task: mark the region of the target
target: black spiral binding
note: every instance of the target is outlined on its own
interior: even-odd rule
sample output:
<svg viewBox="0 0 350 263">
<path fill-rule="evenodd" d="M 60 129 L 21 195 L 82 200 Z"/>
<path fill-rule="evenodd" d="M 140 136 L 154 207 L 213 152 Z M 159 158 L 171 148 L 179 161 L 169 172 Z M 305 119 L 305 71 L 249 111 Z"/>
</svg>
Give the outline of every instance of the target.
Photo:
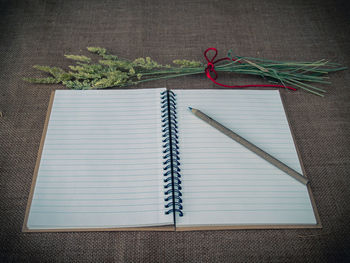
<svg viewBox="0 0 350 263">
<path fill-rule="evenodd" d="M 181 216 L 183 216 L 183 212 L 181 186 L 180 162 L 178 142 L 178 129 L 176 117 L 176 95 L 171 91 L 165 91 L 161 93 L 161 109 L 162 125 L 163 159 L 164 180 L 165 208 L 169 208 L 164 214 L 177 213 Z"/>
</svg>

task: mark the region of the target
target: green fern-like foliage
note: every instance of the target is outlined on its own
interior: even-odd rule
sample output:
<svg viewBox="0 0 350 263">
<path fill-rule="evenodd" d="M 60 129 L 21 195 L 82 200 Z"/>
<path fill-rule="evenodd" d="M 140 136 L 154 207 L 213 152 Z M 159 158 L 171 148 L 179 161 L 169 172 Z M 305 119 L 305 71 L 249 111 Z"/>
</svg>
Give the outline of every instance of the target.
<svg viewBox="0 0 350 263">
<path fill-rule="evenodd" d="M 66 58 L 71 59 L 77 61 L 89 63 L 92 60 L 89 57 L 77 55 L 65 55 Z"/>
<path fill-rule="evenodd" d="M 153 60 L 149 57 L 143 58 L 138 58 L 132 61 L 126 59 L 122 59 L 117 56 L 108 53 L 108 52 L 105 48 L 97 47 L 87 47 L 88 51 L 101 57 L 96 63 L 92 63 L 92 59 L 86 56 L 80 55 L 73 55 L 69 54 L 65 55 L 66 58 L 75 61 L 77 65 L 71 65 L 67 71 L 57 67 L 41 66 L 35 64 L 34 68 L 47 73 L 51 76 L 42 78 L 24 78 L 24 80 L 31 83 L 46 84 L 56 84 L 60 83 L 71 89 L 99 89 L 117 87 L 122 87 L 132 85 L 158 77 L 166 72 L 161 70 L 168 69 L 167 73 L 176 73 L 179 67 L 172 67 L 169 65 L 162 65 Z M 182 68 L 186 65 L 193 65 L 193 62 L 183 60 L 178 63 Z M 200 62 L 196 62 L 196 65 L 200 65 Z"/>
</svg>

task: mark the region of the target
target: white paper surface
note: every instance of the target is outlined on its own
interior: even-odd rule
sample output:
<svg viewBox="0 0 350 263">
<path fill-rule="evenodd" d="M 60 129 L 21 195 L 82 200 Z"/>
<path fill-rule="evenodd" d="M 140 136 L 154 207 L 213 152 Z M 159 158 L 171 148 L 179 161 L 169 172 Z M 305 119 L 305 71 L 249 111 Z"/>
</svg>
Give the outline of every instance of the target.
<svg viewBox="0 0 350 263">
<path fill-rule="evenodd" d="M 173 215 L 165 215 L 162 170 L 162 162 L 160 102 L 160 93 L 166 89 L 147 89 L 141 90 L 80 91 L 60 90 L 56 92 L 44 145 L 34 194 L 27 225 L 29 229 L 74 228 L 100 228 L 138 226 L 165 225 L 173 224 Z"/>
<path fill-rule="evenodd" d="M 179 133 L 179 139 L 184 217 L 176 217 L 176 226 L 225 225 L 316 224 L 316 222 L 307 187 L 201 120 L 192 114 L 187 107 L 198 109 L 286 164 L 302 174 L 301 168 L 280 97 L 278 90 L 176 90 Z"/>
</svg>

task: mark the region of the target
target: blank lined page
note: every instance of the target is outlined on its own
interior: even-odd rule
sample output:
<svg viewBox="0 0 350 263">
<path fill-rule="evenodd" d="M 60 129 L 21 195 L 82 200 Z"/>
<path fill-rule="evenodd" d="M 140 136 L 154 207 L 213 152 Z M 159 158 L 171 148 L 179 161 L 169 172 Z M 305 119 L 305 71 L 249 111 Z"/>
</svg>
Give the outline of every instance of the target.
<svg viewBox="0 0 350 263">
<path fill-rule="evenodd" d="M 302 173 L 296 150 L 278 91 L 274 90 L 176 90 L 179 133 L 179 142 L 181 162 L 183 205 L 184 216 L 175 218 L 177 226 L 222 225 L 255 225 L 316 224 L 315 218 L 307 187 L 209 125 L 195 116 L 188 110 L 189 106 L 198 109 L 232 130 L 297 171 Z"/>
<path fill-rule="evenodd" d="M 29 229 L 103 228 L 162 225 L 168 225 L 173 224 L 173 217 L 165 215 L 162 173 L 162 165 L 160 93 L 166 89 L 145 89 L 141 90 L 78 91 L 68 90 L 56 91 L 42 154 L 27 225 Z"/>
</svg>

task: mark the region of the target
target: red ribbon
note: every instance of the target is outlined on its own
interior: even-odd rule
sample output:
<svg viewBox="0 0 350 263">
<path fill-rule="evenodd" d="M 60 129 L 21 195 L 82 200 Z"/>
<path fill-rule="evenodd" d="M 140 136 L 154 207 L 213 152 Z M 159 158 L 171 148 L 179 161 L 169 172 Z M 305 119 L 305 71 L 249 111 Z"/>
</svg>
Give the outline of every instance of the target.
<svg viewBox="0 0 350 263">
<path fill-rule="evenodd" d="M 207 66 L 205 69 L 206 76 L 214 83 L 220 86 L 230 88 L 236 88 L 257 87 L 265 87 L 282 88 L 286 88 L 291 90 L 296 91 L 296 89 L 292 87 L 281 85 L 231 85 L 233 86 L 219 83 L 215 80 L 218 78 L 217 72 L 215 70 L 215 64 L 222 61 L 226 60 L 231 61 L 236 61 L 236 59 L 227 57 L 225 57 L 215 60 L 215 59 L 217 55 L 217 49 L 215 48 L 209 48 L 204 52 L 204 56 L 208 63 L 207 62 Z M 207 53 L 211 50 L 215 52 L 214 56 L 210 59 L 207 57 Z M 215 74 L 214 78 L 213 78 L 210 73 L 212 72 Z M 242 63 L 239 60 L 238 63 Z"/>
</svg>

